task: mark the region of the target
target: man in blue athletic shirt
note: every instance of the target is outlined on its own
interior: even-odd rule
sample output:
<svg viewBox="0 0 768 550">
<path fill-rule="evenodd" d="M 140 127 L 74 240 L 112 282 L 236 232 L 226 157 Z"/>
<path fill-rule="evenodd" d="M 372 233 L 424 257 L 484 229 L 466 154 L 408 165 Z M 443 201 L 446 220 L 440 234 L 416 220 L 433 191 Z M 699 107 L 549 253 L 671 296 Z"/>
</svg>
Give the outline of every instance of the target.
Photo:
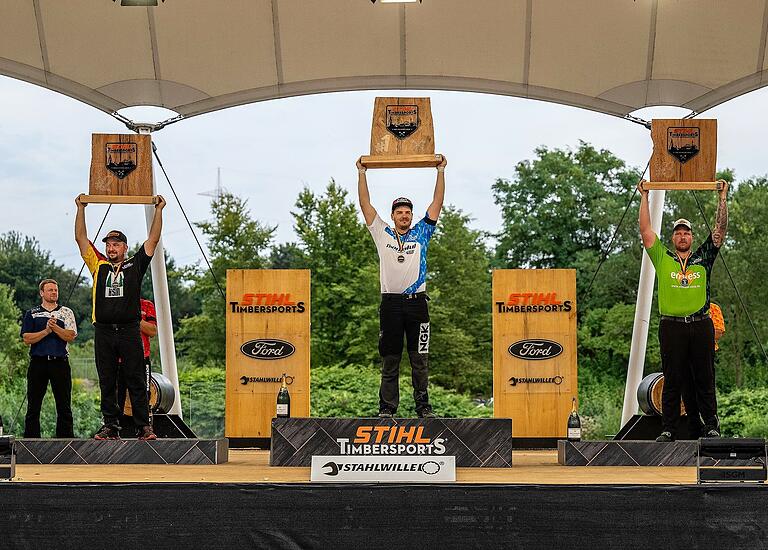
<svg viewBox="0 0 768 550">
<path fill-rule="evenodd" d="M 391 417 L 396 413 L 399 403 L 399 368 L 405 335 L 412 372 L 413 393 L 418 417 L 435 418 L 428 397 L 428 359 L 430 328 L 425 284 L 427 249 L 443 204 L 445 187 L 444 173 L 447 161 L 444 156 L 441 164 L 437 166 L 437 178 L 432 202 L 428 208 L 425 217 L 412 227 L 413 205 L 409 199 L 402 197 L 392 202 L 391 215 L 394 228 L 383 221 L 371 204 L 366 175 L 366 169 L 358 159 L 358 191 L 360 207 L 377 249 L 380 262 L 380 277 L 381 291 L 379 351 L 382 358 L 379 410 L 379 417 Z"/>
</svg>

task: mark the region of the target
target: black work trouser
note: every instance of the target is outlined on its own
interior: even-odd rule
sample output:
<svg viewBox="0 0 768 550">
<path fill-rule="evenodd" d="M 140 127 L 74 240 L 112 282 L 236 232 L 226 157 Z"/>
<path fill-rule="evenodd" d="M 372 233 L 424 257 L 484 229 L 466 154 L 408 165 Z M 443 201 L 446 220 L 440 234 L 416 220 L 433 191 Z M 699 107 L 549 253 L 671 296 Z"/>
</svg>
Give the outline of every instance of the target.
<svg viewBox="0 0 768 550">
<path fill-rule="evenodd" d="M 659 326 L 659 337 L 664 378 L 664 388 L 662 394 L 662 421 L 663 429 L 674 434 L 680 415 L 680 399 L 686 384 L 690 384 L 691 389 L 685 391 L 693 398 L 706 430 L 719 427 L 715 387 L 714 354 L 714 329 L 711 317 L 689 323 L 661 319 Z"/>
<path fill-rule="evenodd" d="M 129 416 L 124 413 L 126 400 L 127 388 L 125 369 L 120 365 L 118 372 L 118 388 L 117 393 L 118 401 L 118 405 L 121 412 L 121 427 L 126 428 L 133 413 Z M 150 424 L 152 419 L 151 410 L 149 410 L 150 390 L 151 366 L 151 362 L 149 357 L 144 357 L 143 364 L 144 364 L 145 386 L 147 395 Z M 133 402 L 131 402 L 131 407 L 133 410 Z"/>
<path fill-rule="evenodd" d="M 134 410 L 133 417 L 135 425 L 139 428 L 149 425 L 148 410 L 148 401 L 146 390 L 143 348 L 140 336 L 139 323 L 116 325 L 96 323 L 94 344 L 96 363 L 101 393 L 101 409 L 104 425 L 119 428 L 119 419 L 122 413 L 117 396 L 117 385 L 119 369 L 123 369 L 128 390 Z M 122 363 L 118 364 L 118 358 L 122 358 Z"/>
<path fill-rule="evenodd" d="M 415 295 L 383 294 L 379 312 L 380 320 L 379 352 L 382 357 L 380 396 L 380 409 L 396 412 L 399 404 L 399 369 L 403 348 L 403 339 L 405 335 L 412 374 L 413 395 L 417 411 L 421 411 L 429 408 L 428 389 L 428 358 L 430 334 L 429 314 L 426 293 Z"/>
<path fill-rule="evenodd" d="M 67 357 L 53 358 L 31 356 L 27 376 L 27 390 L 28 406 L 25 421 L 24 438 L 41 438 L 40 415 L 42 403 L 50 380 L 52 392 L 55 400 L 57 416 L 56 427 L 56 438 L 73 438 L 73 419 L 71 405 L 71 393 L 72 389 L 71 370 Z"/>
</svg>

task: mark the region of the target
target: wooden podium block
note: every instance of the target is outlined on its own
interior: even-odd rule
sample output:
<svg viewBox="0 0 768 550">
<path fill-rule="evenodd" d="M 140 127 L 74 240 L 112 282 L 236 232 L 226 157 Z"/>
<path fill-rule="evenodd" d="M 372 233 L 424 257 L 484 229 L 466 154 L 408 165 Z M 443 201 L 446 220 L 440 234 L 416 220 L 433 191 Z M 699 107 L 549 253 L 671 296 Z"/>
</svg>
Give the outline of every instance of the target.
<svg viewBox="0 0 768 550">
<path fill-rule="evenodd" d="M 684 190 L 690 189 L 703 190 L 715 190 L 719 188 L 716 180 L 717 144 L 717 119 L 653 119 L 651 132 L 654 148 L 650 163 L 650 181 L 643 187 L 647 189 Z"/>
<path fill-rule="evenodd" d="M 92 134 L 92 156 L 90 168 L 89 197 L 100 197 L 89 202 L 101 202 L 131 204 L 152 204 L 153 186 L 152 155 L 151 137 L 147 135 L 133 134 Z M 129 197 L 140 198 L 144 201 L 133 201 L 123 200 Z M 104 196 L 110 199 L 105 201 Z"/>
<path fill-rule="evenodd" d="M 412 98 L 378 97 L 375 101 L 372 124 L 370 150 L 370 155 L 361 157 L 361 163 L 368 168 L 411 168 L 434 167 L 442 162 L 442 155 L 435 155 L 434 134 L 430 98 Z"/>
</svg>

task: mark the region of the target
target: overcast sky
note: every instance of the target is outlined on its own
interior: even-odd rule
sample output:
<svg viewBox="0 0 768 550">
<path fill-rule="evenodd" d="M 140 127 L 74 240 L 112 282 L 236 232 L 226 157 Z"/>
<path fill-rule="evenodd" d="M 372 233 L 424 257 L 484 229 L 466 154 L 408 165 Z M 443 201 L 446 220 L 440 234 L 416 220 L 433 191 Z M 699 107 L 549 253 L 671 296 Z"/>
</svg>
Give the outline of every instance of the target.
<svg viewBox="0 0 768 550">
<path fill-rule="evenodd" d="M 276 243 L 295 240 L 291 214 L 297 195 L 305 185 L 320 193 L 332 177 L 356 198 L 356 158 L 368 153 L 373 99 L 378 95 L 431 96 L 437 152 L 448 156 L 446 203 L 456 205 L 474 218 L 473 227 L 497 232 L 501 219 L 490 188 L 497 177 L 512 178 L 516 162 L 533 157 L 536 146 L 576 148 L 580 139 L 610 150 L 633 166 L 644 167 L 653 149 L 647 129 L 618 118 L 576 108 L 516 98 L 458 92 L 385 92 L 335 93 L 269 101 L 193 117 L 165 128 L 152 139 L 191 220 L 208 219 L 210 198 L 199 194 L 214 190 L 219 166 L 224 188 L 247 199 L 253 216 L 264 223 L 277 226 Z M 0 76 L 0 234 L 12 230 L 36 237 L 57 262 L 78 270 L 81 264 L 73 238 L 74 196 L 88 191 L 91 133 L 125 133 L 126 128 L 110 116 L 68 97 L 13 79 Z M 768 173 L 765 161 L 768 91 L 759 89 L 707 112 L 706 117 L 719 119 L 719 168 L 734 168 L 738 180 Z M 417 210 L 424 210 L 431 199 L 435 176 L 434 169 L 369 170 L 369 184 L 373 203 L 382 213 L 395 196 L 405 195 L 413 198 Z M 164 235 L 165 248 L 182 266 L 202 259 L 161 171 L 156 169 L 157 190 L 168 198 Z M 104 229 L 121 228 L 133 244 L 146 238 L 143 206 L 114 205 Z M 134 108 L 123 111 L 130 119 L 155 121 L 167 118 L 173 113 L 147 108 Z M 94 233 L 107 207 L 93 204 L 86 209 L 90 237 Z M 683 116 L 686 110 L 659 107 L 636 113 L 644 118 Z"/>
</svg>

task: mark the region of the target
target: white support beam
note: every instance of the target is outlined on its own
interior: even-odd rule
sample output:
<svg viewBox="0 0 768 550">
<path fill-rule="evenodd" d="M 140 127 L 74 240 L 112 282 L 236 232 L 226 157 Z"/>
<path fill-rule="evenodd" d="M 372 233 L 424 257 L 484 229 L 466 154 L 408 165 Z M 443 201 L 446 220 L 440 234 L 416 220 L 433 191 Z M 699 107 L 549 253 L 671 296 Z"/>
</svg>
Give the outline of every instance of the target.
<svg viewBox="0 0 768 550">
<path fill-rule="evenodd" d="M 646 350 L 655 277 L 655 271 L 648 255 L 643 252 L 631 344 L 621 423 L 622 427 L 638 410 L 637 390 L 643 377 Z M 652 226 L 657 235 L 660 234 L 665 195 L 665 191 L 661 190 L 649 191 L 649 205 Z"/>
</svg>

